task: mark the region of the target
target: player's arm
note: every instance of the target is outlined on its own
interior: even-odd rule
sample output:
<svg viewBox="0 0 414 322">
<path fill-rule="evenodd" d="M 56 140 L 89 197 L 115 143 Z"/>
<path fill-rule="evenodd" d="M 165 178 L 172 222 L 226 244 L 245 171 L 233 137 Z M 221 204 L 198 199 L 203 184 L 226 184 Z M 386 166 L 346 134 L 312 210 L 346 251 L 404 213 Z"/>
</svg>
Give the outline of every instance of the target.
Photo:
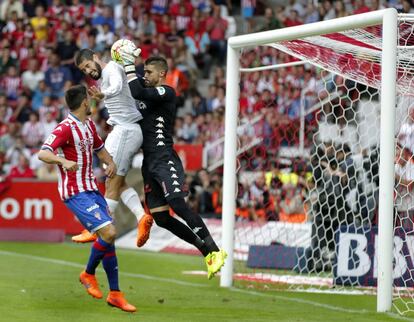
<svg viewBox="0 0 414 322">
<path fill-rule="evenodd" d="M 113 97 L 121 93 L 123 81 L 122 80 L 122 70 L 117 68 L 111 68 L 108 74 L 107 74 L 109 86 L 105 89 L 101 89 L 101 93 L 103 94 L 105 99 Z"/>
<path fill-rule="evenodd" d="M 62 166 L 64 170 L 71 171 L 75 171 L 79 168 L 76 162 L 68 160 L 62 157 L 60 157 L 56 155 L 51 151 L 47 149 L 43 149 L 38 152 L 38 159 L 46 163 L 53 164 L 57 164 Z"/>
<path fill-rule="evenodd" d="M 175 99 L 175 92 L 171 88 L 163 86 L 159 86 L 154 88 L 145 88 L 142 83 L 140 77 L 139 79 L 135 72 L 135 68 L 135 65 L 126 66 L 124 67 L 127 74 L 130 91 L 133 98 L 137 100 L 165 101 L 167 101 Z M 129 71 L 126 70 L 130 67 Z"/>
<path fill-rule="evenodd" d="M 111 156 L 105 148 L 101 148 L 97 153 L 98 158 L 106 165 L 105 174 L 110 178 L 114 176 L 116 174 L 117 168 Z"/>
<path fill-rule="evenodd" d="M 54 151 L 58 148 L 64 146 L 70 138 L 70 128 L 66 125 L 58 125 L 52 132 L 43 144 L 38 154 L 38 159 L 46 163 L 61 165 L 65 170 L 70 171 L 77 171 L 78 167 L 77 163 L 59 156 L 55 155 Z"/>
<path fill-rule="evenodd" d="M 105 173 L 109 178 L 114 177 L 112 176 L 116 174 L 117 169 L 115 163 L 114 163 L 112 158 L 106 149 L 105 149 L 103 140 L 102 139 L 99 135 L 96 129 L 96 127 L 93 121 L 90 121 L 89 125 L 92 132 L 93 138 L 93 148 L 98 157 L 106 166 Z"/>
</svg>

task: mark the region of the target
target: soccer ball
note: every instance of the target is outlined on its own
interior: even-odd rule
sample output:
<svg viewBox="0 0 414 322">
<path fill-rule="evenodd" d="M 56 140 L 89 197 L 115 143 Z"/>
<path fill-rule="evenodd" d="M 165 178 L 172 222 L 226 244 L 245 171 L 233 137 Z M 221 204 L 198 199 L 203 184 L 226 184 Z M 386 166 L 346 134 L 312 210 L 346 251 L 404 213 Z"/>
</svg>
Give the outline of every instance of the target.
<svg viewBox="0 0 414 322">
<path fill-rule="evenodd" d="M 136 50 L 137 48 L 135 44 L 130 40 L 126 39 L 119 39 L 112 45 L 111 50 L 111 56 L 112 60 L 119 64 L 122 64 L 122 59 L 119 52 L 120 52 L 121 48 L 124 48 L 126 52 L 127 51 L 132 52 Z"/>
</svg>

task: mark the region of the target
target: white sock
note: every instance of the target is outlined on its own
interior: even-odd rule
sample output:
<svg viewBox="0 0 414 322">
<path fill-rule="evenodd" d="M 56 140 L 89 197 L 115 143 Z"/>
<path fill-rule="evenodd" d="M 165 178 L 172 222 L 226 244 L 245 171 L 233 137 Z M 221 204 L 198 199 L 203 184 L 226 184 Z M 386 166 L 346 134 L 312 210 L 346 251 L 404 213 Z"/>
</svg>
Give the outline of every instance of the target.
<svg viewBox="0 0 414 322">
<path fill-rule="evenodd" d="M 113 218 L 115 214 L 115 210 L 119 202 L 115 200 L 107 198 L 105 198 L 106 201 L 108 205 L 110 213 L 110 214 Z"/>
<path fill-rule="evenodd" d="M 145 212 L 142 205 L 136 190 L 130 187 L 121 193 L 120 197 L 123 202 L 131 211 L 136 217 L 138 222 L 141 219 Z"/>
</svg>

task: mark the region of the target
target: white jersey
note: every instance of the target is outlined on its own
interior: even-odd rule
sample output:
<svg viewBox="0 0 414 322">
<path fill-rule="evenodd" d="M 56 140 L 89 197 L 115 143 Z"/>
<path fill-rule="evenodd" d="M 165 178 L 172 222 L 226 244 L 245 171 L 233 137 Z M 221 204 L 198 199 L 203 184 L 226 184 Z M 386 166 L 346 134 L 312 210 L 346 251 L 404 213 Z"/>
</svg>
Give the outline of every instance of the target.
<svg viewBox="0 0 414 322">
<path fill-rule="evenodd" d="M 109 117 L 107 123 L 112 126 L 116 125 L 129 124 L 135 123 L 143 118 L 137 107 L 136 102 L 132 96 L 129 88 L 126 75 L 122 67 L 111 60 L 102 70 L 101 92 L 105 95 L 104 99 L 104 103 L 108 111 Z"/>
</svg>

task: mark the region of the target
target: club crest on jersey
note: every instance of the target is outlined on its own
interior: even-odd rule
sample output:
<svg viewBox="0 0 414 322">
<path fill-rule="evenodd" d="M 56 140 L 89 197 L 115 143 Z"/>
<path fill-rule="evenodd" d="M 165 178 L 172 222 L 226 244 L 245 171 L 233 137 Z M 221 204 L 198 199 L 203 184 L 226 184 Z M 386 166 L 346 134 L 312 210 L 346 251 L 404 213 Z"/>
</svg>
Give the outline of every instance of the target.
<svg viewBox="0 0 414 322">
<path fill-rule="evenodd" d="M 78 146 L 79 146 L 81 151 L 84 152 L 91 146 L 93 145 L 93 139 L 92 137 L 90 138 L 86 138 L 79 141 Z"/>
<path fill-rule="evenodd" d="M 158 87 L 156 87 L 156 89 L 160 96 L 163 96 L 166 92 L 164 87 L 160 86 Z"/>
<path fill-rule="evenodd" d="M 139 102 L 138 104 L 138 108 L 141 109 L 146 109 L 147 107 L 145 103 L 143 102 Z"/>
<path fill-rule="evenodd" d="M 101 220 L 101 216 L 99 212 L 96 212 L 94 215 L 95 218 L 99 220 Z"/>
</svg>

